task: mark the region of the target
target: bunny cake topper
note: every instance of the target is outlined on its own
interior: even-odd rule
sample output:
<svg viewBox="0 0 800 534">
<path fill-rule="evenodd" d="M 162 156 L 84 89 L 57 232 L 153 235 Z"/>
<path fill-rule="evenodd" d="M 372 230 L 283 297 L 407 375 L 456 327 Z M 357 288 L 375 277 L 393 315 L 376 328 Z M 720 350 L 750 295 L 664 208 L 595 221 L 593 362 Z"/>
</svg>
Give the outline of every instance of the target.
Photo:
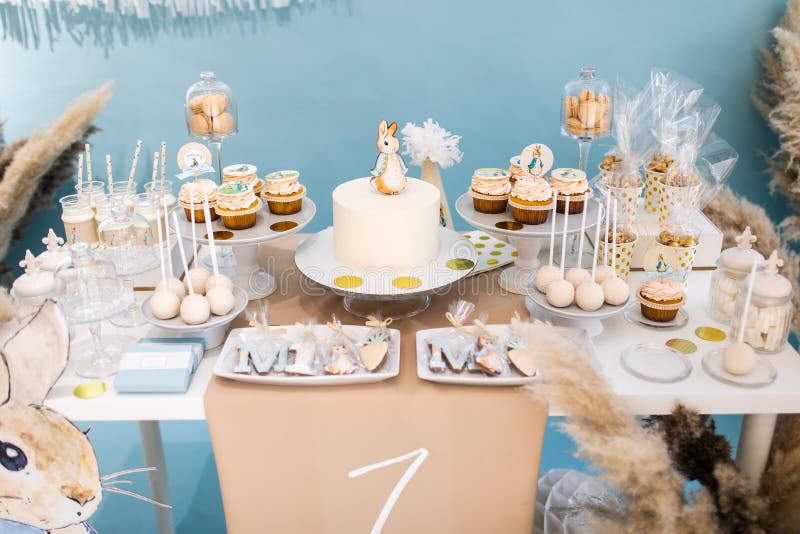
<svg viewBox="0 0 800 534">
<path fill-rule="evenodd" d="M 402 158 L 398 152 L 400 145 L 399 139 L 395 135 L 398 123 L 394 122 L 387 126 L 386 120 L 381 120 L 378 127 L 378 133 L 376 145 L 379 152 L 375 166 L 371 171 L 373 184 L 380 193 L 391 195 L 398 194 L 406 187 L 407 181 L 406 176 L 407 168 Z"/>
</svg>

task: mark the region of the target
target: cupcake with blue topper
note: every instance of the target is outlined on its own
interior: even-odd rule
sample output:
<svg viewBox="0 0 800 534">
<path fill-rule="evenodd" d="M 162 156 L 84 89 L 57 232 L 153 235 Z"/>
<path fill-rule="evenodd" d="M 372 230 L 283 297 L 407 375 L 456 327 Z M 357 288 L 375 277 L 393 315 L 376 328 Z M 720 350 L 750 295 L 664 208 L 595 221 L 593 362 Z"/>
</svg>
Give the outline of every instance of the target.
<svg viewBox="0 0 800 534">
<path fill-rule="evenodd" d="M 262 206 L 262 202 L 254 193 L 252 186 L 239 181 L 226 182 L 218 188 L 217 203 L 216 211 L 222 219 L 224 226 L 229 229 L 236 230 L 246 229 L 255 226 L 257 213 Z"/>
</svg>

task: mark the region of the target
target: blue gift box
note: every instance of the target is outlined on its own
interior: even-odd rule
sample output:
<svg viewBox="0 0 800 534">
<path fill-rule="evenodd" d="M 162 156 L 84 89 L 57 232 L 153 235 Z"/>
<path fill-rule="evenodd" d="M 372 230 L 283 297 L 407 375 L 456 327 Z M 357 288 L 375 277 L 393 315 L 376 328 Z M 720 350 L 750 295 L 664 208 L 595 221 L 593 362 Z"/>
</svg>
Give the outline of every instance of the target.
<svg viewBox="0 0 800 534">
<path fill-rule="evenodd" d="M 181 337 L 169 338 L 153 338 L 148 337 L 144 338 L 140 338 L 138 342 L 141 345 L 146 344 L 150 345 L 155 344 L 164 344 L 187 345 L 191 346 L 193 348 L 196 358 L 192 371 L 194 372 L 203 356 L 206 349 L 205 339 L 200 337 L 196 338 L 191 337 L 179 338 Z"/>
<path fill-rule="evenodd" d="M 123 348 L 119 369 L 114 382 L 115 388 L 119 393 L 182 393 L 187 391 L 192 372 L 196 367 L 198 359 L 196 347 L 189 344 L 155 343 L 127 346 Z"/>
</svg>

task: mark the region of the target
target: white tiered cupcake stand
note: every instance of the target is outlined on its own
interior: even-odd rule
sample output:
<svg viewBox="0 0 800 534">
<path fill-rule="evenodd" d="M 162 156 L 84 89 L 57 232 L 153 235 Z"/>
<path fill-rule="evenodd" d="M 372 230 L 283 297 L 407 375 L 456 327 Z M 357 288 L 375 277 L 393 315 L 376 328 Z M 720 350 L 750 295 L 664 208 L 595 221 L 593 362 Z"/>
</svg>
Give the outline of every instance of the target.
<svg viewBox="0 0 800 534">
<path fill-rule="evenodd" d="M 334 252 L 333 227 L 324 230 L 305 239 L 297 247 L 295 261 L 299 269 L 306 277 L 343 298 L 343 306 L 350 313 L 363 317 L 379 313 L 384 317 L 390 317 L 396 320 L 417 315 L 429 307 L 431 294 L 444 290 L 465 277 L 474 269 L 477 262 L 477 251 L 470 241 L 457 232 L 440 227 L 440 252 L 438 258 L 427 265 L 415 267 L 399 272 L 389 269 L 369 269 L 359 270 L 337 263 Z"/>
<path fill-rule="evenodd" d="M 530 293 L 535 275 L 541 263 L 538 257 L 541 250 L 549 244 L 552 222 L 549 216 L 545 223 L 537 225 L 527 225 L 515 221 L 509 211 L 497 214 L 487 214 L 476 211 L 473 206 L 473 201 L 469 194 L 465 193 L 458 198 L 455 205 L 456 211 L 470 224 L 476 228 L 498 235 L 506 236 L 517 249 L 518 255 L 513 266 L 507 268 L 500 274 L 499 283 L 503 289 L 513 293 L 526 295 Z M 586 204 L 586 231 L 596 226 L 598 210 L 602 210 L 601 203 L 595 199 L 589 199 Z M 580 234 L 582 214 L 569 215 L 566 234 Z M 556 214 L 556 222 L 555 233 L 556 237 L 564 235 L 563 214 Z"/>
<path fill-rule="evenodd" d="M 234 280 L 235 285 L 245 290 L 250 301 L 265 297 L 273 293 L 276 288 L 274 277 L 265 271 L 258 261 L 258 244 L 285 237 L 301 230 L 312 220 L 316 212 L 316 204 L 306 196 L 303 200 L 301 212 L 291 215 L 277 215 L 270 213 L 266 205 L 258 212 L 255 226 L 242 230 L 230 230 L 225 227 L 221 218 L 211 222 L 217 246 L 231 246 L 236 260 L 236 276 Z M 179 222 L 181 234 L 184 239 L 191 239 L 192 225 L 183 214 L 182 208 L 175 208 L 180 210 Z M 198 244 L 208 245 L 205 224 L 198 224 L 195 229 Z"/>
</svg>

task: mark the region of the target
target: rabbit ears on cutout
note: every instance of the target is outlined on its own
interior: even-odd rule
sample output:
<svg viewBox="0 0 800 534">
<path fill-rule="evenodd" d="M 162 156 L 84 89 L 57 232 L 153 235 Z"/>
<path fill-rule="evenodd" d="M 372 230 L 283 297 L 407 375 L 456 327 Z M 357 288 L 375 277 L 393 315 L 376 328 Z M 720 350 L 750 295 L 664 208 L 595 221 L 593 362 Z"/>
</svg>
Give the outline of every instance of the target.
<svg viewBox="0 0 800 534">
<path fill-rule="evenodd" d="M 68 325 L 61 309 L 51 300 L 47 300 L 26 324 L 22 326 L 5 344 L 0 350 L 0 406 L 11 400 L 28 405 L 39 405 L 43 403 L 48 393 L 65 370 L 69 352 L 69 334 Z"/>
<path fill-rule="evenodd" d="M 382 137 L 390 136 L 394 136 L 396 132 L 397 128 L 397 123 L 393 122 L 387 126 L 386 120 L 381 120 L 379 124 L 379 136 Z"/>
</svg>

